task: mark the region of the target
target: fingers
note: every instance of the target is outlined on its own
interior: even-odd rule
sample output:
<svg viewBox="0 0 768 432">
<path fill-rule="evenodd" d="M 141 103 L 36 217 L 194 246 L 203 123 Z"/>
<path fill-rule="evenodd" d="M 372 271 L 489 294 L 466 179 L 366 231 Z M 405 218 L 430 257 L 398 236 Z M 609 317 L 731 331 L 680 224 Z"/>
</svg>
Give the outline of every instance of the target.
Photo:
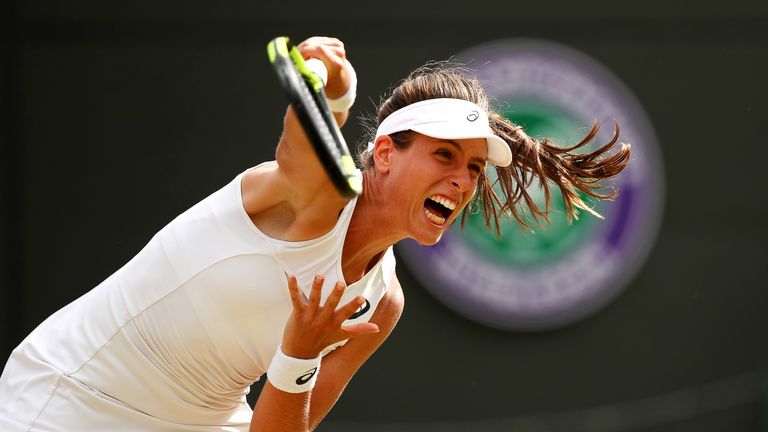
<svg viewBox="0 0 768 432">
<path fill-rule="evenodd" d="M 295 276 L 289 276 L 287 280 L 293 311 L 286 324 L 283 335 L 283 346 L 286 351 L 302 358 L 310 358 L 315 357 L 326 347 L 342 340 L 379 332 L 378 325 L 371 323 L 360 323 L 344 326 L 345 321 L 359 310 L 359 315 L 365 314 L 369 306 L 359 309 L 366 304 L 364 297 L 358 296 L 341 307 L 337 307 L 346 291 L 346 285 L 342 282 L 337 282 L 321 306 L 321 301 L 324 279 L 323 275 L 316 275 L 313 281 L 308 300 L 304 295 Z"/>
<path fill-rule="evenodd" d="M 367 322 L 365 323 L 360 323 L 348 326 L 345 326 L 341 328 L 344 338 L 350 338 L 359 336 L 367 334 L 378 333 L 379 329 L 378 325 L 374 323 Z"/>
<path fill-rule="evenodd" d="M 345 94 L 350 84 L 350 76 L 346 66 L 346 52 L 344 44 L 339 40 L 335 38 L 321 37 L 312 37 L 300 43 L 297 47 L 305 59 L 314 58 L 321 60 L 327 71 L 327 77 L 325 90 L 328 97 L 332 99 L 338 98 Z"/>
<path fill-rule="evenodd" d="M 319 274 L 314 277 L 307 303 L 304 303 L 304 297 L 299 288 L 296 276 L 288 276 L 288 286 L 292 305 L 294 310 L 305 313 L 308 318 L 313 317 L 321 321 L 327 320 L 332 322 L 338 327 L 365 304 L 365 300 L 362 296 L 358 296 L 343 306 L 337 309 L 338 305 L 346 290 L 346 286 L 342 281 L 338 281 L 322 306 L 320 305 L 324 280 L 324 276 Z"/>
<path fill-rule="evenodd" d="M 365 304 L 365 300 L 362 296 L 358 296 L 335 312 L 335 322 L 340 325 L 359 309 L 359 308 Z"/>
<path fill-rule="evenodd" d="M 337 49 L 338 50 L 344 51 L 344 46 L 343 42 L 336 38 L 318 36 L 316 37 L 312 37 L 305 40 L 298 44 L 297 47 L 302 53 L 307 58 L 306 52 L 315 50 L 319 47 L 324 46 Z"/>
<path fill-rule="evenodd" d="M 343 53 L 345 49 L 344 44 L 337 39 L 327 38 L 311 38 L 299 44 L 297 47 L 303 54 L 316 51 L 322 47 L 326 47 L 331 49 L 335 52 L 339 52 Z"/>
<path fill-rule="evenodd" d="M 324 311 L 328 316 L 333 315 L 344 292 L 347 286 L 342 282 L 337 282 L 334 287 L 332 291 L 326 300 L 324 307 Z"/>
<path fill-rule="evenodd" d="M 318 310 L 320 306 L 320 302 L 322 293 L 322 289 L 324 281 L 324 277 L 321 275 L 316 275 L 313 281 L 308 301 L 308 305 L 307 309 L 310 314 L 314 314 Z"/>
<path fill-rule="evenodd" d="M 336 70 L 344 65 L 344 61 L 346 57 L 346 51 L 343 43 L 337 39 L 333 38 L 318 37 L 314 37 L 306 40 L 299 44 L 298 48 L 302 55 L 305 59 L 312 58 L 316 58 L 322 61 L 328 69 Z"/>
<path fill-rule="evenodd" d="M 301 294 L 298 285 L 297 280 L 295 276 L 288 276 L 288 286 L 292 305 L 293 309 L 297 311 L 301 311 L 304 306 Z"/>
</svg>

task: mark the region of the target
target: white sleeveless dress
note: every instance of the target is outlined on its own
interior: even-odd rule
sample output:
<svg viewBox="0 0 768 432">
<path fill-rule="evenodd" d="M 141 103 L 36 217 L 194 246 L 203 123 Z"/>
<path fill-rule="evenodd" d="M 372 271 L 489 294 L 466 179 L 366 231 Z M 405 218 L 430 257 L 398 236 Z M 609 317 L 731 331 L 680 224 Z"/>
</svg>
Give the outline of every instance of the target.
<svg viewBox="0 0 768 432">
<path fill-rule="evenodd" d="M 157 233 L 137 256 L 95 288 L 48 318 L 13 351 L 0 379 L 0 431 L 246 431 L 252 414 L 245 397 L 251 384 L 265 372 L 278 345 L 291 309 L 286 274 L 295 275 L 307 296 L 314 274 L 325 274 L 324 300 L 337 280 L 344 280 L 341 264 L 343 242 L 357 199 L 353 199 L 343 210 L 334 229 L 315 240 L 288 243 L 268 237 L 253 224 L 242 206 L 241 173 L 230 183 L 185 212 Z M 361 280 L 347 287 L 341 305 L 362 294 L 368 302 L 350 322 L 368 322 L 394 274 L 395 261 L 391 246 L 377 263 Z"/>
</svg>

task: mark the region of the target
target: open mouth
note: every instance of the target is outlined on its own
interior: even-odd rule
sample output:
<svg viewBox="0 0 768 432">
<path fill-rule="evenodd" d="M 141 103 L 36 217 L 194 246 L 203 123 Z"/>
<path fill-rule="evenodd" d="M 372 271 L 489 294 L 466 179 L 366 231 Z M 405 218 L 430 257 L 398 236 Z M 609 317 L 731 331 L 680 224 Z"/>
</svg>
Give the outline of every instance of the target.
<svg viewBox="0 0 768 432">
<path fill-rule="evenodd" d="M 437 225 L 444 225 L 447 219 L 450 217 L 457 205 L 456 202 L 440 195 L 432 195 L 424 201 L 424 212 L 429 220 Z"/>
</svg>

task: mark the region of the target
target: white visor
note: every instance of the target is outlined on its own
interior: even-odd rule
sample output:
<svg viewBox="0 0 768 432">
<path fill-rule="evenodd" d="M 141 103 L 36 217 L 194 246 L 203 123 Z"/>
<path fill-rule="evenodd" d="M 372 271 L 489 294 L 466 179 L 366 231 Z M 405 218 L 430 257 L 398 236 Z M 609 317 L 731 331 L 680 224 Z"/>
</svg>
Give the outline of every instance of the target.
<svg viewBox="0 0 768 432">
<path fill-rule="evenodd" d="M 462 139 L 485 138 L 487 143 L 487 160 L 494 165 L 504 167 L 508 166 L 512 160 L 512 154 L 508 144 L 492 132 L 485 110 L 473 103 L 462 99 L 440 98 L 430 99 L 412 104 L 398 110 L 389 115 L 381 124 L 377 130 L 376 139 L 382 136 L 409 130 L 438 139 Z"/>
</svg>

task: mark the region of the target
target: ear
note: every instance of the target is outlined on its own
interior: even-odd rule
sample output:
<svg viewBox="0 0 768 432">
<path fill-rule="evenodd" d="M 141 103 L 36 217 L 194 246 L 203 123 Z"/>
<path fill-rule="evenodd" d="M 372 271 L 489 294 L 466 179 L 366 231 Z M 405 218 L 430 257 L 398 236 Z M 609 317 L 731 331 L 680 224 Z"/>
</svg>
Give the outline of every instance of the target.
<svg viewBox="0 0 768 432">
<path fill-rule="evenodd" d="M 393 155 L 396 150 L 393 140 L 388 135 L 384 135 L 375 140 L 373 155 L 375 163 L 374 165 L 378 172 L 383 174 L 388 173 L 391 168 Z"/>
</svg>

